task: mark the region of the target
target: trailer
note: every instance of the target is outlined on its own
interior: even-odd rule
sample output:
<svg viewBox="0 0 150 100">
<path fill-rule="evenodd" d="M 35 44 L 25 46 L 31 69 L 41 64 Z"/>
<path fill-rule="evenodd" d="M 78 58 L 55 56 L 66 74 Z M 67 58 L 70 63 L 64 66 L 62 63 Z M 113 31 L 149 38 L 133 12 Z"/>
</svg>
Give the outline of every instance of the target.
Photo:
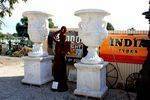
<svg viewBox="0 0 150 100">
<path fill-rule="evenodd" d="M 100 49 L 99 55 L 106 61 L 110 62 L 111 65 L 115 67 L 118 73 L 118 79 L 116 83 L 116 84 L 121 83 L 123 83 L 123 85 L 128 83 L 127 81 L 127 77 L 129 80 L 129 75 L 130 77 L 132 73 L 137 73 L 142 69 L 142 65 L 144 62 L 146 58 L 147 54 L 148 53 L 147 48 L 143 47 L 141 43 L 141 40 L 147 40 L 148 38 L 148 31 L 110 31 L 108 37 L 103 41 L 102 46 L 101 44 L 99 51 Z M 112 85 L 112 87 L 114 86 L 113 81 L 110 80 L 116 80 L 110 77 L 115 75 L 113 71 L 111 68 L 112 67 L 108 67 L 108 75 L 107 76 L 108 82 L 109 80 Z M 109 71 L 111 70 L 112 70 L 110 73 Z"/>
</svg>

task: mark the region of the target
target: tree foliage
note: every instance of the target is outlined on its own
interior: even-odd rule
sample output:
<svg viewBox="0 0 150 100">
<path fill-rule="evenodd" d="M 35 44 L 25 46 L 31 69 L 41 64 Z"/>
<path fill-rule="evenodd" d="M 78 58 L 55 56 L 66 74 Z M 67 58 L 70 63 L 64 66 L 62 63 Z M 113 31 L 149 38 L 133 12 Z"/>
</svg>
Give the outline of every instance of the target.
<svg viewBox="0 0 150 100">
<path fill-rule="evenodd" d="M 12 16 L 10 15 L 12 15 L 12 11 L 14 8 L 14 4 L 18 3 L 20 1 L 25 1 L 25 2 L 28 0 L 0 0 L 0 16 L 1 18 L 5 16 L 6 15 Z"/>
<path fill-rule="evenodd" d="M 6 36 L 4 34 L 0 32 L 0 39 L 2 39 Z"/>
<path fill-rule="evenodd" d="M 54 27 L 54 23 L 53 23 L 51 18 L 48 19 L 49 24 L 49 28 L 53 28 Z"/>
<path fill-rule="evenodd" d="M 11 16 L 12 15 L 12 11 L 14 8 L 14 4 L 19 3 L 17 2 L 22 1 L 26 2 L 28 0 L 0 0 L 0 31 L 1 29 L 2 24 L 4 24 L 2 20 L 3 17 L 7 15 Z"/>
<path fill-rule="evenodd" d="M 28 22 L 28 18 L 26 17 L 22 17 L 24 18 L 21 18 L 20 22 L 16 24 L 16 29 L 18 38 L 19 37 L 28 37 L 29 39 L 29 36 L 27 32 Z M 14 35 L 16 35 L 15 33 Z"/>
<path fill-rule="evenodd" d="M 114 30 L 114 28 L 112 24 L 108 22 L 107 25 L 106 29 L 109 30 Z"/>
<path fill-rule="evenodd" d="M 8 40 L 13 38 L 15 37 L 10 34 L 3 34 L 1 31 L 0 33 L 0 39 L 7 39 Z"/>
</svg>

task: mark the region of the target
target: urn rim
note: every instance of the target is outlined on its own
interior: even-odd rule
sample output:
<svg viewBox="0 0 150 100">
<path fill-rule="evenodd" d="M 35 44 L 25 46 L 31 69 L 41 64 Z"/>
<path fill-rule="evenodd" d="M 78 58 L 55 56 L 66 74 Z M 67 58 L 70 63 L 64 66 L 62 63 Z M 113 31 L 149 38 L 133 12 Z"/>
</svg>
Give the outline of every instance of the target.
<svg viewBox="0 0 150 100">
<path fill-rule="evenodd" d="M 22 16 L 25 17 L 29 17 L 27 16 L 33 14 L 36 15 L 42 15 L 50 17 L 54 15 L 52 15 L 41 11 L 26 11 L 24 12 L 23 12 Z"/>
<path fill-rule="evenodd" d="M 77 11 L 73 14 L 76 16 L 80 16 L 82 13 L 82 15 L 88 13 L 95 13 L 104 14 L 102 15 L 107 16 L 111 14 L 107 12 L 107 11 L 99 9 L 82 9 Z"/>
</svg>

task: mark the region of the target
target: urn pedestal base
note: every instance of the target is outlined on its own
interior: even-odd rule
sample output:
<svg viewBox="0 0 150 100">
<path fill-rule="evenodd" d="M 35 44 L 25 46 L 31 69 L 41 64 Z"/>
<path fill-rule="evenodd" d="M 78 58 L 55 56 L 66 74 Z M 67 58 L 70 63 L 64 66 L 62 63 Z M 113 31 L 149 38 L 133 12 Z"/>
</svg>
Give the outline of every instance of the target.
<svg viewBox="0 0 150 100">
<path fill-rule="evenodd" d="M 81 63 L 75 63 L 75 67 L 77 68 L 77 89 L 75 89 L 74 94 L 78 95 L 82 95 L 92 97 L 101 98 L 106 92 L 108 88 L 106 85 L 106 65 L 109 63 L 105 62 L 102 64 L 96 64 L 92 65 L 88 64 L 84 64 L 80 62 Z"/>
<path fill-rule="evenodd" d="M 24 63 L 24 79 L 22 81 L 23 83 L 37 85 L 41 85 L 50 81 L 53 79 L 52 76 L 52 56 L 49 56 L 45 57 L 23 57 Z"/>
</svg>

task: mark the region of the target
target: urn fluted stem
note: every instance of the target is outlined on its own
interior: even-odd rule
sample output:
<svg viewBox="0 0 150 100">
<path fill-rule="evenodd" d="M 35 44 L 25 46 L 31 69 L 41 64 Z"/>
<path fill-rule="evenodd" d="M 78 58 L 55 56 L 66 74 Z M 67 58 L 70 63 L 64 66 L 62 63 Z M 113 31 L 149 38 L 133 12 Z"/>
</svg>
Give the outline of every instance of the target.
<svg viewBox="0 0 150 100">
<path fill-rule="evenodd" d="M 101 64 L 104 60 L 97 55 L 98 50 L 97 47 L 88 47 L 87 51 L 88 49 L 88 54 L 83 58 L 81 60 L 82 63 L 89 64 L 97 64 L 101 62 Z M 95 61 L 95 59 L 96 59 L 96 60 Z M 89 63 L 89 61 L 90 61 L 90 62 Z"/>
</svg>

